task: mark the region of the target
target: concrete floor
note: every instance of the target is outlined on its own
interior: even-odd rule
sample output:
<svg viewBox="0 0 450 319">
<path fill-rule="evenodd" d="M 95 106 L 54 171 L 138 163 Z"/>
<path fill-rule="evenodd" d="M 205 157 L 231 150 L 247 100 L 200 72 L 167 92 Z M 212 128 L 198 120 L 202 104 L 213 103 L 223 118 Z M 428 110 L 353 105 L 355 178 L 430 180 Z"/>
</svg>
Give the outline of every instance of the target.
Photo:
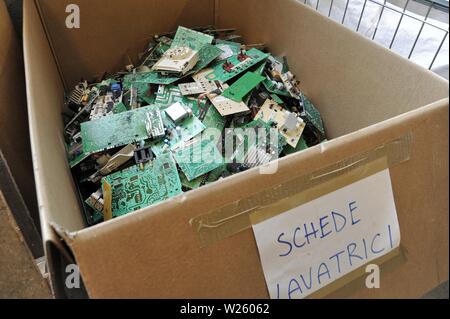
<svg viewBox="0 0 450 319">
<path fill-rule="evenodd" d="M 43 278 L 34 262 L 34 261 L 20 234 L 9 210 L 4 201 L 3 196 L 0 191 L 0 299 L 6 298 L 19 299 L 23 298 L 44 299 L 52 298 L 47 281 Z"/>
</svg>

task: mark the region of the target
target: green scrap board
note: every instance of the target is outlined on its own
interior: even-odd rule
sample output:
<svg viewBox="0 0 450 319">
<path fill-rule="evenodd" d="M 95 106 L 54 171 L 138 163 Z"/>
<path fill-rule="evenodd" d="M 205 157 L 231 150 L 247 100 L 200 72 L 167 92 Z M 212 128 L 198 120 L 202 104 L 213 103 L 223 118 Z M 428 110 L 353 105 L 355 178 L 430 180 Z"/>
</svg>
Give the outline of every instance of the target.
<svg viewBox="0 0 450 319">
<path fill-rule="evenodd" d="M 141 141 L 149 138 L 146 128 L 146 113 L 155 108 L 155 106 L 149 106 L 117 114 L 115 114 L 96 120 L 81 123 L 81 132 L 83 144 L 83 152 L 86 154 L 91 154 L 129 144 L 135 141 Z"/>
<path fill-rule="evenodd" d="M 168 134 L 166 134 L 166 137 L 160 140 L 151 141 L 149 145 L 156 156 L 160 156 L 162 154 L 166 151 L 172 150 L 178 147 L 183 143 L 188 141 L 201 133 L 205 129 L 205 125 L 195 116 L 188 117 L 184 121 L 177 125 L 167 116 L 166 112 L 162 112 L 163 121 L 167 130 Z"/>
<path fill-rule="evenodd" d="M 287 155 L 299 152 L 308 148 L 308 146 L 303 136 L 302 136 L 299 141 L 296 147 L 294 149 L 292 146 L 288 145 L 287 144 L 283 151 L 285 155 Z"/>
<path fill-rule="evenodd" d="M 180 181 L 175 161 L 169 152 L 158 157 L 153 161 L 147 164 L 142 171 L 138 165 L 103 178 L 102 183 L 106 180 L 112 186 L 112 209 L 113 217 L 117 217 L 157 203 L 182 193 Z"/>
<path fill-rule="evenodd" d="M 319 112 L 308 98 L 302 93 L 301 95 L 304 105 L 304 112 L 305 110 L 307 120 L 319 131 L 323 138 L 324 136 L 325 138 L 325 131 L 322 119 L 320 112 Z"/>
<path fill-rule="evenodd" d="M 188 180 L 185 174 L 181 172 L 180 175 L 180 179 L 182 186 L 190 190 L 196 189 L 200 187 L 202 184 L 204 180 L 205 176 L 201 176 L 191 181 Z"/>
<path fill-rule="evenodd" d="M 261 120 L 262 119 L 257 119 L 239 128 L 242 129 L 244 133 L 243 137 L 244 139 L 243 143 L 243 147 L 237 148 L 236 150 L 234 159 L 239 163 L 243 163 L 244 158 L 253 145 L 250 145 L 250 141 L 245 133 L 249 129 L 254 129 L 256 134 L 255 144 L 260 145 L 264 144 L 271 140 L 271 130 L 272 129 L 271 123 L 267 123 Z M 277 134 L 278 139 L 277 143 L 270 143 L 277 155 L 280 155 L 284 148 L 286 144 L 285 138 L 275 129 L 276 131 L 273 132 Z M 266 133 L 263 141 L 259 141 L 260 135 L 258 129 L 263 129 Z"/>
<path fill-rule="evenodd" d="M 291 97 L 290 93 L 285 89 L 281 90 L 277 89 L 275 85 L 272 82 L 272 81 L 266 78 L 263 82 L 262 82 L 267 91 L 272 94 L 283 95 L 281 96 Z"/>
<path fill-rule="evenodd" d="M 128 111 L 128 110 L 124 103 L 122 102 L 115 104 L 112 111 L 113 111 L 114 114 L 118 114 L 121 113 Z"/>
<path fill-rule="evenodd" d="M 208 108 L 205 115 L 202 120 L 202 121 L 206 128 L 215 128 L 220 131 L 221 131 L 225 128 L 226 122 L 226 118 L 221 115 L 214 106 L 208 104 Z"/>
<path fill-rule="evenodd" d="M 166 86 L 160 86 L 156 94 L 156 98 L 154 104 L 158 106 L 162 110 L 164 110 L 177 102 L 179 102 L 184 105 L 189 107 L 193 112 L 195 116 L 199 117 L 199 109 L 196 97 L 184 96 L 182 95 L 181 91 L 178 86 L 172 85 L 168 85 Z M 200 104 L 201 106 L 205 106 L 205 100 L 202 100 Z"/>
<path fill-rule="evenodd" d="M 89 215 L 91 216 L 86 216 L 88 220 L 88 224 L 93 225 L 97 224 L 103 221 L 103 212 L 101 211 L 99 211 L 93 206 L 88 198 L 84 203 L 84 205 L 87 205 L 92 211 L 93 212 Z"/>
<path fill-rule="evenodd" d="M 265 78 L 255 73 L 251 72 L 247 72 L 229 87 L 224 91 L 222 95 L 232 100 L 237 102 L 241 102 L 245 96 L 249 93 L 261 83 Z"/>
<path fill-rule="evenodd" d="M 279 105 L 283 105 L 284 103 L 284 101 L 276 94 L 272 94 L 270 95 L 273 101 Z"/>
<path fill-rule="evenodd" d="M 82 152 L 75 157 L 71 159 L 69 157 L 69 164 L 71 168 L 73 168 L 82 162 L 87 158 L 89 157 L 89 154 L 84 153 L 86 152 Z"/>
<path fill-rule="evenodd" d="M 193 181 L 188 181 L 187 177 L 182 173 L 180 174 L 180 178 L 182 185 L 188 189 L 196 189 L 203 185 L 204 184 L 209 184 L 214 182 L 218 180 L 226 170 L 226 165 L 224 164 L 206 174 L 192 180 Z"/>
<path fill-rule="evenodd" d="M 266 61 L 263 61 L 263 62 L 258 65 L 257 65 L 253 68 L 249 69 L 253 72 L 262 76 L 264 73 L 266 65 Z"/>
<path fill-rule="evenodd" d="M 227 61 L 232 63 L 235 67 L 231 72 L 227 72 L 223 67 L 224 61 L 220 61 L 212 66 L 213 71 L 205 76 L 209 80 L 219 80 L 225 83 L 253 66 L 266 59 L 270 55 L 264 53 L 257 49 L 253 48 L 246 52 L 246 53 L 250 58 L 242 62 L 240 62 L 237 55 L 230 57 Z"/>
<path fill-rule="evenodd" d="M 207 66 L 223 52 L 214 45 L 206 44 L 199 50 L 199 61 L 192 70 L 187 73 L 182 77 L 170 76 L 165 76 L 158 72 L 148 72 L 139 74 L 139 76 L 135 78 L 135 82 L 140 85 L 145 84 L 154 84 L 167 85 L 172 84 L 179 80 L 191 75 L 203 69 Z"/>
<path fill-rule="evenodd" d="M 187 46 L 194 50 L 198 51 L 206 44 L 211 44 L 214 38 L 215 37 L 199 32 L 180 26 L 178 28 L 174 38 L 172 42 L 171 48 L 183 46 Z"/>
<path fill-rule="evenodd" d="M 181 169 L 186 176 L 188 181 L 191 181 L 198 177 L 210 172 L 223 164 L 223 159 L 214 142 L 208 139 L 201 139 L 203 140 L 196 141 L 190 145 L 175 152 L 174 156 Z"/>
<path fill-rule="evenodd" d="M 231 54 L 236 55 L 240 53 L 241 48 L 241 44 L 236 42 L 227 41 L 225 40 L 217 39 L 216 42 L 216 46 L 223 51 L 228 49 L 233 53 Z M 223 60 L 225 59 L 220 59 Z"/>
</svg>

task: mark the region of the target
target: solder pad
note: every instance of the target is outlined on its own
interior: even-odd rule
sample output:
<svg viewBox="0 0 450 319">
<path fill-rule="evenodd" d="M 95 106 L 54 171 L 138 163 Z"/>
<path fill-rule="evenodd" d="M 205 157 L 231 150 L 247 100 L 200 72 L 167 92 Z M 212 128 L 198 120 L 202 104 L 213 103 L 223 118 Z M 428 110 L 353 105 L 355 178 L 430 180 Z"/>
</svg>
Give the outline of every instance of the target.
<svg viewBox="0 0 450 319">
<path fill-rule="evenodd" d="M 210 172 L 223 164 L 223 157 L 219 152 L 214 141 L 207 139 L 203 139 L 201 140 L 193 141 L 193 143 L 175 152 L 174 154 L 176 161 L 187 178 L 188 181 L 191 181 L 198 177 Z"/>
<path fill-rule="evenodd" d="M 117 217 L 157 203 L 182 193 L 180 181 L 175 161 L 170 153 L 166 153 L 161 155 L 152 162 L 148 163 L 142 171 L 137 165 L 126 170 L 115 173 L 104 178 L 102 182 L 106 181 L 111 184 L 112 190 L 112 207 L 113 217 Z"/>
</svg>

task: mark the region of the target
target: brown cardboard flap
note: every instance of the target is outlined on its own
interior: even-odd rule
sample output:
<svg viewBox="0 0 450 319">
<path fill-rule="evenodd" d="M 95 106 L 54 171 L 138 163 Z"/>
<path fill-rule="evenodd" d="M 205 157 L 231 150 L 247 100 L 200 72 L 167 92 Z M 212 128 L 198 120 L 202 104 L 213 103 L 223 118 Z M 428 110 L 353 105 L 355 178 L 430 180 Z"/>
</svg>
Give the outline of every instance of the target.
<svg viewBox="0 0 450 319">
<path fill-rule="evenodd" d="M 58 1 L 38 0 L 60 69 L 68 85 L 72 85 L 81 77 L 97 75 L 107 70 L 123 66 L 121 59 L 125 52 L 116 48 L 126 48 L 148 34 L 173 29 L 179 24 L 204 25 L 214 21 L 214 2 L 220 5 L 215 12 L 221 27 L 237 27 L 244 35 L 247 42 L 267 42 L 273 53 L 287 53 L 291 68 L 303 82 L 303 88 L 321 110 L 331 142 L 282 159 L 277 175 L 260 175 L 257 169 L 243 173 L 132 214 L 84 230 L 83 220 L 64 150 L 60 112 L 63 102 L 64 87 L 33 0 L 24 1 L 24 41 L 32 150 L 44 238 L 51 244 L 59 240 L 48 223 L 53 222 L 72 232 L 70 246 L 80 267 L 87 289 L 92 297 L 224 297 L 268 297 L 252 231 L 248 230 L 202 249 L 189 223 L 190 219 L 249 195 L 258 187 L 267 188 L 299 175 L 319 169 L 412 132 L 413 142 L 410 160 L 392 169 L 391 174 L 406 261 L 382 274 L 382 289 L 335 292 L 334 296 L 369 297 L 417 297 L 448 278 L 448 98 L 424 107 L 419 107 L 448 96 L 447 82 L 395 55 L 294 1 L 234 0 L 108 1 L 107 5 L 101 0 Z M 65 29 L 65 8 L 67 3 L 80 4 L 82 14 L 81 29 Z"/>
<path fill-rule="evenodd" d="M 146 46 L 151 37 L 155 34 L 173 31 L 180 25 L 188 27 L 210 25 L 214 24 L 214 0 L 154 0 L 150 1 L 140 0 L 125 1 L 119 0 L 64 0 L 60 1 L 48 0 L 37 0 L 61 71 L 63 75 L 67 90 L 71 88 L 82 78 L 100 76 L 105 72 L 112 72 L 122 69 L 125 65 L 130 63 L 127 57 L 135 58 Z M 66 8 L 70 4 L 75 4 L 80 7 L 80 29 L 68 29 L 65 23 L 67 15 Z"/>
<path fill-rule="evenodd" d="M 258 170 L 252 170 L 200 189 L 153 207 L 125 216 L 102 225 L 79 231 L 72 246 L 90 296 L 100 298 L 107 297 L 202 298 L 266 298 L 267 292 L 255 242 L 251 230 L 244 231 L 205 248 L 201 248 L 199 241 L 189 224 L 190 219 L 251 193 L 254 186 L 269 187 L 291 178 L 295 174 L 317 170 L 330 162 L 342 160 L 352 154 L 363 152 L 411 131 L 413 135 L 410 160 L 393 168 L 391 174 L 406 260 L 399 266 L 388 268 L 382 275 L 381 289 L 370 290 L 362 289 L 337 291 L 331 296 L 360 297 L 417 297 L 448 278 L 448 204 L 445 196 L 448 185 L 448 98 L 376 126 L 334 140 L 325 149 L 319 146 L 280 160 L 279 174 L 266 176 L 258 174 Z"/>
<path fill-rule="evenodd" d="M 328 135 L 334 138 L 382 121 L 448 96 L 448 82 L 429 71 L 416 65 L 359 34 L 352 31 L 330 19 L 325 18 L 313 9 L 295 0 L 278 1 L 266 0 L 227 0 L 219 2 L 219 27 L 236 27 L 248 43 L 266 43 L 273 54 L 287 55 L 289 65 L 301 82 L 301 88 L 323 114 Z"/>
<path fill-rule="evenodd" d="M 32 166 L 26 107 L 25 82 L 21 49 L 17 39 L 17 35 L 13 28 L 5 3 L 3 1 L 0 5 L 0 68 L 1 72 L 0 83 L 0 149 L 4 156 L 23 197 L 31 216 L 38 225 L 39 220 L 39 212 L 38 212 Z"/>
</svg>

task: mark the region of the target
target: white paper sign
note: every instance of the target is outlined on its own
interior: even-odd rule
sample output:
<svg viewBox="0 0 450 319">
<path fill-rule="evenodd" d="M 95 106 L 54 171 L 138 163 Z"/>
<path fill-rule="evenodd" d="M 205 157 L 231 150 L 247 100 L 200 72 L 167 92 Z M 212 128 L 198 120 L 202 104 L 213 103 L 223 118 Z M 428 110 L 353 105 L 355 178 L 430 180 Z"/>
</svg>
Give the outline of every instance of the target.
<svg viewBox="0 0 450 319">
<path fill-rule="evenodd" d="M 274 217 L 253 226 L 255 236 L 270 297 L 274 299 L 294 299 L 303 298 L 365 264 L 390 252 L 400 245 L 400 233 L 393 195 L 389 171 L 385 170 Z"/>
</svg>

